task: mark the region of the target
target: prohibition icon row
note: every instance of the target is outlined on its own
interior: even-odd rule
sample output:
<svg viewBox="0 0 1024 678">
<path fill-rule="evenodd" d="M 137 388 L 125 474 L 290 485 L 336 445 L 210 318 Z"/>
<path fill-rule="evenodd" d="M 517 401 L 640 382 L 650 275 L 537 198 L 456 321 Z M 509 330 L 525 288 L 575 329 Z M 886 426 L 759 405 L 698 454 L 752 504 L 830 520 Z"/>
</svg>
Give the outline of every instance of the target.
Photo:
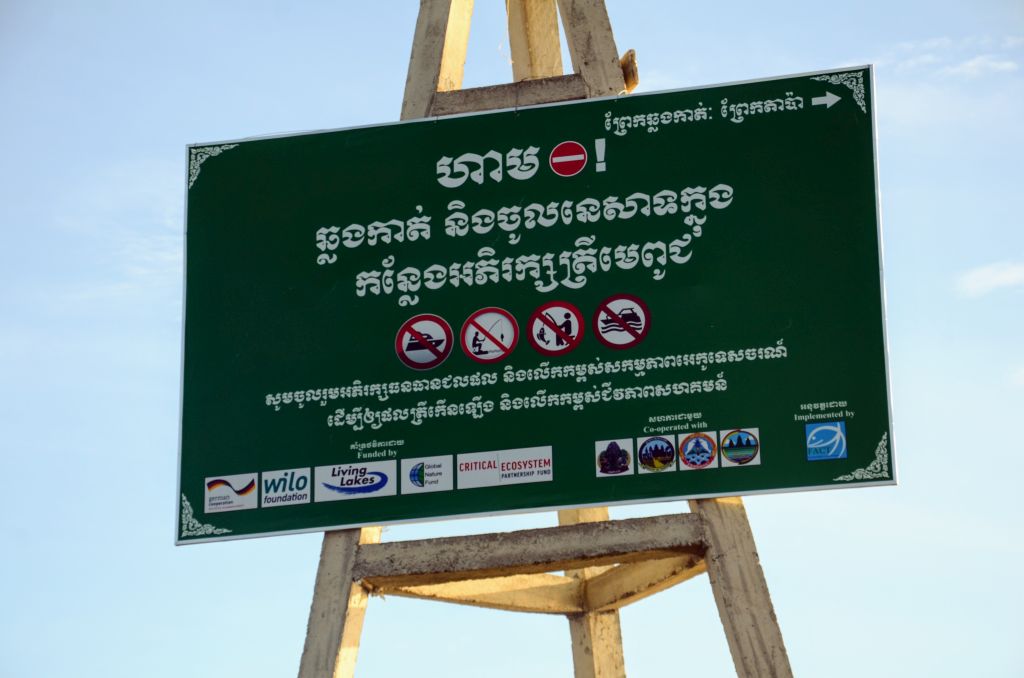
<svg viewBox="0 0 1024 678">
<path fill-rule="evenodd" d="M 459 336 L 459 342 L 464 353 L 471 359 L 481 364 L 496 363 L 508 357 L 517 346 L 520 336 L 519 325 L 511 313 L 499 307 L 486 307 L 472 313 L 463 324 Z M 415 370 L 429 370 L 443 363 L 452 352 L 455 340 L 451 326 L 443 317 L 424 312 L 410 318 L 399 328 L 395 342 L 396 355 L 405 365 Z M 574 305 L 565 301 L 551 301 L 540 306 L 531 315 L 525 326 L 526 336 L 533 348 L 544 356 L 557 356 L 567 354 L 579 346 L 583 338 L 585 324 L 582 312 Z M 647 306 L 640 298 L 627 294 L 616 294 L 599 303 L 592 317 L 591 327 L 597 339 L 606 347 L 619 350 L 631 348 L 643 340 L 649 330 L 651 315 Z"/>
</svg>

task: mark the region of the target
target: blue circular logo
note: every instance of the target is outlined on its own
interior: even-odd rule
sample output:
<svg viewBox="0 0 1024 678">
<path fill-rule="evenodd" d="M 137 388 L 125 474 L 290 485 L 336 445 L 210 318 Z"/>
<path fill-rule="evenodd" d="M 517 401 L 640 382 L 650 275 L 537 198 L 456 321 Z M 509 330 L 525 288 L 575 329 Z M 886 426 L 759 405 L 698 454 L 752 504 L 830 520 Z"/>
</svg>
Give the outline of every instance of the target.
<svg viewBox="0 0 1024 678">
<path fill-rule="evenodd" d="M 425 483 L 425 465 L 421 462 L 412 467 L 409 472 L 409 479 L 412 484 L 417 487 L 424 487 Z"/>
<path fill-rule="evenodd" d="M 749 463 L 757 456 L 759 449 L 759 441 L 753 433 L 740 429 L 729 432 L 722 440 L 721 451 L 722 455 L 732 463 L 741 465 Z"/>
<path fill-rule="evenodd" d="M 646 440 L 640 447 L 638 454 L 639 463 L 647 470 L 653 472 L 659 472 L 667 469 L 670 465 L 674 466 L 674 461 L 676 454 L 674 444 L 665 438 L 661 437 L 654 437 Z"/>
<path fill-rule="evenodd" d="M 686 436 L 680 445 L 679 454 L 680 460 L 687 468 L 696 469 L 702 469 L 707 467 L 715 461 L 717 444 L 713 437 L 705 433 L 693 433 Z"/>
</svg>

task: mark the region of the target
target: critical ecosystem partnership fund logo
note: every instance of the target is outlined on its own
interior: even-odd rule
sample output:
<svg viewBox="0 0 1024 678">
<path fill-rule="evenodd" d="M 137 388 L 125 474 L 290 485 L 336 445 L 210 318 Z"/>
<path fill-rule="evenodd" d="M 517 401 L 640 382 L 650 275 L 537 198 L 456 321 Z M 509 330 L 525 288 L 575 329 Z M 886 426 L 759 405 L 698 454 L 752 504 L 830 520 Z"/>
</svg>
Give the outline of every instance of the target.
<svg viewBox="0 0 1024 678">
<path fill-rule="evenodd" d="M 844 421 L 805 424 L 807 455 L 808 461 L 843 459 L 847 458 L 847 439 Z"/>
</svg>

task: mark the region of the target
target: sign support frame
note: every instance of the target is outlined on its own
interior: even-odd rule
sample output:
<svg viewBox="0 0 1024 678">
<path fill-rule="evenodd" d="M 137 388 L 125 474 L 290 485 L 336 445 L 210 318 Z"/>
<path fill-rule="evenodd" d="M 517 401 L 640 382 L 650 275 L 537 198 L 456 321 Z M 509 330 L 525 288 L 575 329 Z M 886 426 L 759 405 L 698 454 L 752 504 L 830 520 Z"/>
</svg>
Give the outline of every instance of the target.
<svg viewBox="0 0 1024 678">
<path fill-rule="evenodd" d="M 690 500 L 690 513 L 610 522 L 606 506 L 558 511 L 559 527 L 461 537 L 381 543 L 381 527 L 328 531 L 324 535 L 298 678 L 349 678 L 353 676 L 369 594 L 386 594 L 513 611 L 565 615 L 569 622 L 575 678 L 608 678 L 625 676 L 619 608 L 707 572 L 738 677 L 793 675 L 741 497 Z M 514 83 L 461 90 L 473 0 L 420 0 L 401 115 L 402 120 L 621 94 L 632 90 L 638 81 L 635 51 L 618 57 L 604 0 L 506 0 Z M 574 72 L 563 76 L 557 15 L 561 14 Z"/>
</svg>

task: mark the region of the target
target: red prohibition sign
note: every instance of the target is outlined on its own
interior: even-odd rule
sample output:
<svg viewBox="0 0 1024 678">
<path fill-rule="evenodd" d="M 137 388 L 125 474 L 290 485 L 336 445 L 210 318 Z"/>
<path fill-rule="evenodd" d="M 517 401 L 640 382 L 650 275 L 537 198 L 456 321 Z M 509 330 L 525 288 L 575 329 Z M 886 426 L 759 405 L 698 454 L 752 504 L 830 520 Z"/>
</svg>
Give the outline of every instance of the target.
<svg viewBox="0 0 1024 678">
<path fill-rule="evenodd" d="M 592 321 L 594 332 L 599 341 L 606 346 L 613 349 L 627 349 L 639 343 L 648 334 L 651 317 L 649 309 L 643 301 L 635 296 L 627 294 L 617 294 L 606 299 L 599 304 Z"/>
<path fill-rule="evenodd" d="M 527 325 L 529 341 L 536 350 L 544 355 L 553 356 L 565 354 L 576 348 L 581 342 L 584 332 L 584 322 L 582 312 L 572 304 L 562 301 L 553 301 L 540 306 L 531 316 Z"/>
<path fill-rule="evenodd" d="M 583 170 L 587 163 L 588 157 L 585 147 L 576 141 L 564 141 L 555 146 L 549 157 L 549 164 L 552 170 L 557 174 L 564 177 L 574 176 Z"/>
<path fill-rule="evenodd" d="M 419 314 L 404 322 L 396 335 L 395 348 L 398 358 L 407 366 L 415 370 L 429 370 L 439 365 L 451 354 L 454 337 L 450 326 L 442 317 L 432 314 Z"/>
<path fill-rule="evenodd" d="M 479 363 L 490 363 L 497 362 L 507 357 L 518 343 L 519 329 L 514 317 L 506 310 L 495 307 L 486 307 L 471 314 L 463 326 L 460 335 L 461 347 L 468 357 Z"/>
</svg>

